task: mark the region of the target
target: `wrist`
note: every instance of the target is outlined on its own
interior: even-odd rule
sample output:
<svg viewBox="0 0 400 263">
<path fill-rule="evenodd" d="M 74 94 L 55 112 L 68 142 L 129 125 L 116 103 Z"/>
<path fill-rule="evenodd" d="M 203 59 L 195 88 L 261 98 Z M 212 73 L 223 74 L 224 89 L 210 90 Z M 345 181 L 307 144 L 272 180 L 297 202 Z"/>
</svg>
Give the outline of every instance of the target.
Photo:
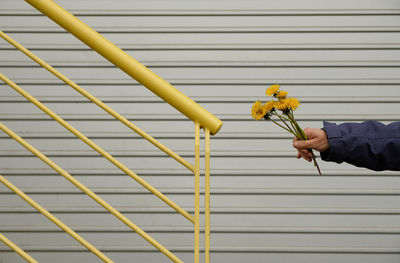
<svg viewBox="0 0 400 263">
<path fill-rule="evenodd" d="M 323 152 L 327 151 L 330 147 L 328 138 L 326 130 L 323 128 L 321 128 L 321 146 L 319 151 L 322 152 Z"/>
</svg>

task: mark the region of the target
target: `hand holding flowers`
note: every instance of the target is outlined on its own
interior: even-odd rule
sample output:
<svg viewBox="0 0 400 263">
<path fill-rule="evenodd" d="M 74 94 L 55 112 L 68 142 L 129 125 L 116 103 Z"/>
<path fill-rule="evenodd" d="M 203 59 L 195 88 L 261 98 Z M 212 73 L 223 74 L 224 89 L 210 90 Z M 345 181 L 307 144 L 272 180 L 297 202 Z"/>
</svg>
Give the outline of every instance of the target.
<svg viewBox="0 0 400 263">
<path fill-rule="evenodd" d="M 253 104 L 251 113 L 253 118 L 257 120 L 263 119 L 272 121 L 277 125 L 294 135 L 298 140 L 309 140 L 306 134 L 303 130 L 298 124 L 294 116 L 294 110 L 296 110 L 300 103 L 298 99 L 290 97 L 287 98 L 288 92 L 280 90 L 280 86 L 276 84 L 269 87 L 266 91 L 266 95 L 272 97 L 272 99 L 264 104 L 261 103 L 261 101 L 257 101 Z M 311 157 L 320 175 L 321 173 L 314 155 L 310 149 Z M 278 123 L 273 117 L 277 117 L 281 122 L 282 124 Z M 277 112 L 280 111 L 281 113 Z"/>
</svg>

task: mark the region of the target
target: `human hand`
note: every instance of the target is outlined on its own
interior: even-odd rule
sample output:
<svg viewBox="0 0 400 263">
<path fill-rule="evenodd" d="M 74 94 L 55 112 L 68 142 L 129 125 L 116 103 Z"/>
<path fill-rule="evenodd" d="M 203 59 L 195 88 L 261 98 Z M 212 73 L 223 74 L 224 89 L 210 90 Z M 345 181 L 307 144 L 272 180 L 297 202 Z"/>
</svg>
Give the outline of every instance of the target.
<svg viewBox="0 0 400 263">
<path fill-rule="evenodd" d="M 311 162 L 312 158 L 313 158 L 313 154 L 311 150 L 312 149 L 316 150 L 320 152 L 323 152 L 329 149 L 329 143 L 327 137 L 327 136 L 324 130 L 312 128 L 305 128 L 304 131 L 308 138 L 308 140 L 300 140 L 296 138 L 293 139 L 293 147 L 297 149 L 298 153 L 297 152 L 297 157 L 298 159 L 303 158 L 308 161 Z"/>
</svg>

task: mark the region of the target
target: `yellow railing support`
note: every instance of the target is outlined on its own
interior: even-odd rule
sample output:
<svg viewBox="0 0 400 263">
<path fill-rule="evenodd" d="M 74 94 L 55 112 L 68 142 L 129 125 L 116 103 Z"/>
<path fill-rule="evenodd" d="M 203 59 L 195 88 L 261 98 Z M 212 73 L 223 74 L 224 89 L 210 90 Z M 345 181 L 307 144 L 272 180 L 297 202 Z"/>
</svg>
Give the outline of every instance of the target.
<svg viewBox="0 0 400 263">
<path fill-rule="evenodd" d="M 195 223 L 194 228 L 195 226 L 194 237 L 195 235 L 194 242 L 194 263 L 199 263 L 199 247 L 200 239 L 199 241 L 200 233 L 200 179 L 200 124 L 196 122 L 195 125 L 195 217 Z"/>
<path fill-rule="evenodd" d="M 9 36 L 0 30 L 0 37 L 1 37 L 19 50 L 51 73 L 81 94 L 97 105 L 105 111 L 117 119 L 132 130 L 145 139 L 173 158 L 194 173 L 194 167 L 187 161 L 164 145 L 142 130 L 120 114 L 115 111 L 100 100 L 79 86 L 74 82 L 62 74 L 50 65 L 38 57 Z"/>
<path fill-rule="evenodd" d="M 222 126 L 222 121 L 210 113 L 198 104 L 163 79 L 158 76 L 149 69 L 112 43 L 52 0 L 24 0 L 69 32 L 93 49 L 119 68 L 167 102 L 183 114 L 195 122 L 199 123 L 201 127 L 209 129 L 212 134 L 216 134 Z"/>
<path fill-rule="evenodd" d="M 113 164 L 120 169 L 147 189 L 175 210 L 186 218 L 193 223 L 194 221 L 193 217 L 186 211 L 163 194 L 152 186 L 139 176 L 133 172 L 127 167 L 117 160 L 111 155 L 80 132 L 71 125 L 56 114 L 43 104 L 36 99 L 13 82 L 1 73 L 0 74 L 0 79 L 2 80 L 12 88 L 23 96 L 36 106 L 55 120 L 72 133 L 96 151 L 108 160 Z"/>
<path fill-rule="evenodd" d="M 24 0 L 26 1 L 115 65 L 193 121 L 195 125 L 195 164 L 193 165 L 146 133 L 91 94 L 82 88 L 0 30 L 0 36 L 51 73 L 64 82 L 124 124 L 139 135 L 150 142 L 194 173 L 195 195 L 195 211 L 193 216 L 172 201 L 88 138 L 2 74 L 0 72 L 0 78 L 15 90 L 108 160 L 194 224 L 194 263 L 199 263 L 200 257 L 200 129 L 203 128 L 205 133 L 205 169 L 204 196 L 205 200 L 204 211 L 205 236 L 204 240 L 205 262 L 210 263 L 210 135 L 216 134 L 222 126 L 222 121 L 217 118 L 173 86 L 92 29 L 52 0 Z M 183 262 L 132 222 L 47 157 L 24 140 L 0 122 L 0 128 L 11 137 L 68 180 L 78 188 L 132 229 L 172 260 L 176 262 Z M 66 226 L 66 230 L 60 226 L 62 223 L 49 218 L 64 230 L 80 242 L 105 262 L 113 262 Z M 4 242 L 11 247 L 16 245 L 0 234 L 0 240 Z M 33 206 L 26 195 L 21 191 L 16 193 Z M 16 246 L 15 251 L 27 254 Z M 54 217 L 44 208 L 43 214 L 47 213 Z"/>
<path fill-rule="evenodd" d="M 205 263 L 209 263 L 210 261 L 210 206 L 210 131 L 207 129 L 205 129 L 205 175 L 204 173 L 205 181 L 205 191 L 204 195 L 205 201 Z"/>
<path fill-rule="evenodd" d="M 38 261 L 37 261 L 23 250 L 14 243 L 11 241 L 6 237 L 0 233 L 0 241 L 1 241 L 17 253 L 28 262 L 31 263 L 38 263 Z"/>
<path fill-rule="evenodd" d="M 63 169 L 42 153 L 0 122 L 0 129 L 27 149 L 52 168 L 86 194 L 125 224 L 141 236 L 160 251 L 168 257 L 175 262 L 183 262 L 173 254 L 167 249 L 150 236 L 126 217 L 117 210 L 110 205 L 88 188 Z"/>
<path fill-rule="evenodd" d="M 105 262 L 112 263 L 113 261 L 106 256 L 96 248 L 84 239 L 74 231 L 54 216 L 39 204 L 32 199 L 22 191 L 10 182 L 4 177 L 0 174 L 0 182 L 2 183 L 11 190 L 28 203 L 38 211 L 67 233 L 72 237 Z M 0 122 L 0 129 L 13 137 L 16 135 L 10 130 Z M 18 135 L 19 142 L 22 140 Z M 36 262 L 35 260 L 31 262 Z"/>
</svg>

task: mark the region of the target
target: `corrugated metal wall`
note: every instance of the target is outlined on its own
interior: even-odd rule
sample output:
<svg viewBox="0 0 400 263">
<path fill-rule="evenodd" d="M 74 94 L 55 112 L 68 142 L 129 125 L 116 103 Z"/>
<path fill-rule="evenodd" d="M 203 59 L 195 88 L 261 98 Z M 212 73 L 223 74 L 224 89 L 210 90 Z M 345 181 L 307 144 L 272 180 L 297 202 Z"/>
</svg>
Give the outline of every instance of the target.
<svg viewBox="0 0 400 263">
<path fill-rule="evenodd" d="M 350 0 L 328 1 L 295 0 L 265 1 L 99 1 L 59 0 L 58 2 L 224 121 L 223 129 L 212 140 L 212 262 L 325 262 L 368 263 L 400 261 L 400 174 L 393 172 L 374 172 L 350 166 L 319 162 L 325 176 L 318 176 L 313 166 L 295 158 L 290 136 L 270 123 L 252 121 L 249 112 L 253 101 L 262 98 L 266 87 L 276 82 L 303 102 L 297 114 L 303 126 L 321 127 L 321 121 L 398 120 L 400 111 L 400 2 L 395 0 L 373 1 Z M 4 31 L 165 144 L 193 162 L 194 126 L 174 110 L 21 0 L 0 0 L 0 29 Z M 192 262 L 193 233 L 191 225 L 125 175 L 1 82 L 0 87 L 0 119 L 126 215 L 187 262 Z M 59 114 L 180 205 L 193 212 L 193 177 L 183 168 L 82 97 L 1 40 L 0 45 L 0 70 Z M 117 262 L 170 262 L 153 248 L 11 139 L 0 133 L 0 172 Z M 28 251 L 41 262 L 98 262 L 98 259 L 1 185 L 0 190 L 0 231 Z M 0 262 L 10 263 L 23 261 L 0 243 Z"/>
</svg>

